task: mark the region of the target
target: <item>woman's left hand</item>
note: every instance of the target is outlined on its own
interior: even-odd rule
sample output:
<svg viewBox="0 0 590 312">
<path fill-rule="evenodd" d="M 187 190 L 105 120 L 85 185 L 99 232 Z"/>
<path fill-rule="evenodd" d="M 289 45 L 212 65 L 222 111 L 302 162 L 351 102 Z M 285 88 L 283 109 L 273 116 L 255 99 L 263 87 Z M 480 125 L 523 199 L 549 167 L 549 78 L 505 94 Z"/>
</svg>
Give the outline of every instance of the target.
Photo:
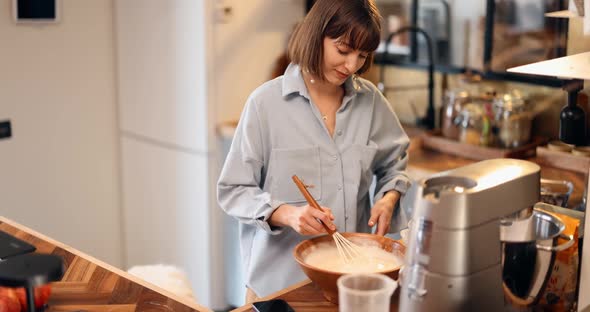
<svg viewBox="0 0 590 312">
<path fill-rule="evenodd" d="M 400 193 L 393 190 L 388 192 L 379 200 L 374 205 L 371 210 L 371 216 L 368 223 L 369 226 L 372 227 L 377 223 L 377 228 L 375 234 L 382 236 L 386 234 L 389 230 L 390 226 L 390 222 L 393 214 L 394 209 L 400 197 Z"/>
</svg>

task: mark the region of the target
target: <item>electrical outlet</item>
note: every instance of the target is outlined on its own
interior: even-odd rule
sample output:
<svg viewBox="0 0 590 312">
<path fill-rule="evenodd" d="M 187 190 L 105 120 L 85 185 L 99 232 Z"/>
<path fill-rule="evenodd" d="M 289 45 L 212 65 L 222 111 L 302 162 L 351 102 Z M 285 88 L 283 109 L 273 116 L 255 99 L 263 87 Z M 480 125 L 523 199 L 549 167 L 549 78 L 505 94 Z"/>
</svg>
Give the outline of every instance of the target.
<svg viewBox="0 0 590 312">
<path fill-rule="evenodd" d="M 6 120 L 4 121 L 0 121 L 0 139 L 6 139 L 11 137 L 12 136 L 11 125 L 10 120 Z"/>
</svg>

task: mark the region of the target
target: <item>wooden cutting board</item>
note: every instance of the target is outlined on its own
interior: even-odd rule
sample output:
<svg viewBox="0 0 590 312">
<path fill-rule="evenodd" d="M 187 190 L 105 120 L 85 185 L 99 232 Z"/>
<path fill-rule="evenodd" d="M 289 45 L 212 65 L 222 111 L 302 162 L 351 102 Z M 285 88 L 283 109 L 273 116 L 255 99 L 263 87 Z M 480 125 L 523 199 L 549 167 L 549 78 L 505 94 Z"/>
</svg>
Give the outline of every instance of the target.
<svg viewBox="0 0 590 312">
<path fill-rule="evenodd" d="M 476 160 L 482 160 L 498 158 L 513 158 L 524 159 L 535 156 L 537 146 L 544 144 L 549 140 L 543 137 L 533 137 L 530 142 L 515 148 L 506 148 L 492 147 L 473 145 L 456 141 L 442 136 L 440 130 L 436 130 L 431 132 L 425 133 L 422 137 L 422 146 L 425 148 L 448 154 Z"/>
</svg>

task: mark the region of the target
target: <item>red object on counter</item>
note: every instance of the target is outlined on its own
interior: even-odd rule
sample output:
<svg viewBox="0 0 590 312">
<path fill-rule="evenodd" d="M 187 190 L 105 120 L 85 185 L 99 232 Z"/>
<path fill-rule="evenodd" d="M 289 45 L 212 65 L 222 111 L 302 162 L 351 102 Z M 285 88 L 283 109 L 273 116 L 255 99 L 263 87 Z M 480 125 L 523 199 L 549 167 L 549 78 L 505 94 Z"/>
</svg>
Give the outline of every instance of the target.
<svg viewBox="0 0 590 312">
<path fill-rule="evenodd" d="M 26 292 L 25 288 L 16 288 L 0 287 L 0 312 L 14 312 L 27 311 Z M 35 288 L 34 295 L 35 304 L 36 308 L 41 308 L 47 303 L 51 293 L 51 287 L 49 284 Z"/>
<path fill-rule="evenodd" d="M 51 288 L 49 284 L 41 286 L 35 288 L 34 292 L 35 308 L 41 308 L 47 303 L 51 293 Z M 17 288 L 15 291 L 22 311 L 27 311 L 28 309 L 27 305 L 26 292 L 25 288 Z"/>
<path fill-rule="evenodd" d="M 11 288 L 0 287 L 0 312 L 17 312 L 21 311 L 21 306 L 17 297 L 15 290 Z"/>
</svg>

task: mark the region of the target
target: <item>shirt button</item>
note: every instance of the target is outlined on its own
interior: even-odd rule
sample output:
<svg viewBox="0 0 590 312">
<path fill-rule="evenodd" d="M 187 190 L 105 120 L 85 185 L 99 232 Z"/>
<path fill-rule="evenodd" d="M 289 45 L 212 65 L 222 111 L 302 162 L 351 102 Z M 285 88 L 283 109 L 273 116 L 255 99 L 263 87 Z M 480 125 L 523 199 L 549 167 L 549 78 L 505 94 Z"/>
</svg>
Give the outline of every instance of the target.
<svg viewBox="0 0 590 312">
<path fill-rule="evenodd" d="M 338 136 L 342 136 L 343 132 L 342 130 L 338 130 L 337 133 Z"/>
<path fill-rule="evenodd" d="M 333 155 L 333 159 L 336 160 L 338 159 L 338 156 L 337 155 Z"/>
<path fill-rule="evenodd" d="M 337 186 L 338 190 L 342 190 L 342 185 L 339 185 Z"/>
</svg>

